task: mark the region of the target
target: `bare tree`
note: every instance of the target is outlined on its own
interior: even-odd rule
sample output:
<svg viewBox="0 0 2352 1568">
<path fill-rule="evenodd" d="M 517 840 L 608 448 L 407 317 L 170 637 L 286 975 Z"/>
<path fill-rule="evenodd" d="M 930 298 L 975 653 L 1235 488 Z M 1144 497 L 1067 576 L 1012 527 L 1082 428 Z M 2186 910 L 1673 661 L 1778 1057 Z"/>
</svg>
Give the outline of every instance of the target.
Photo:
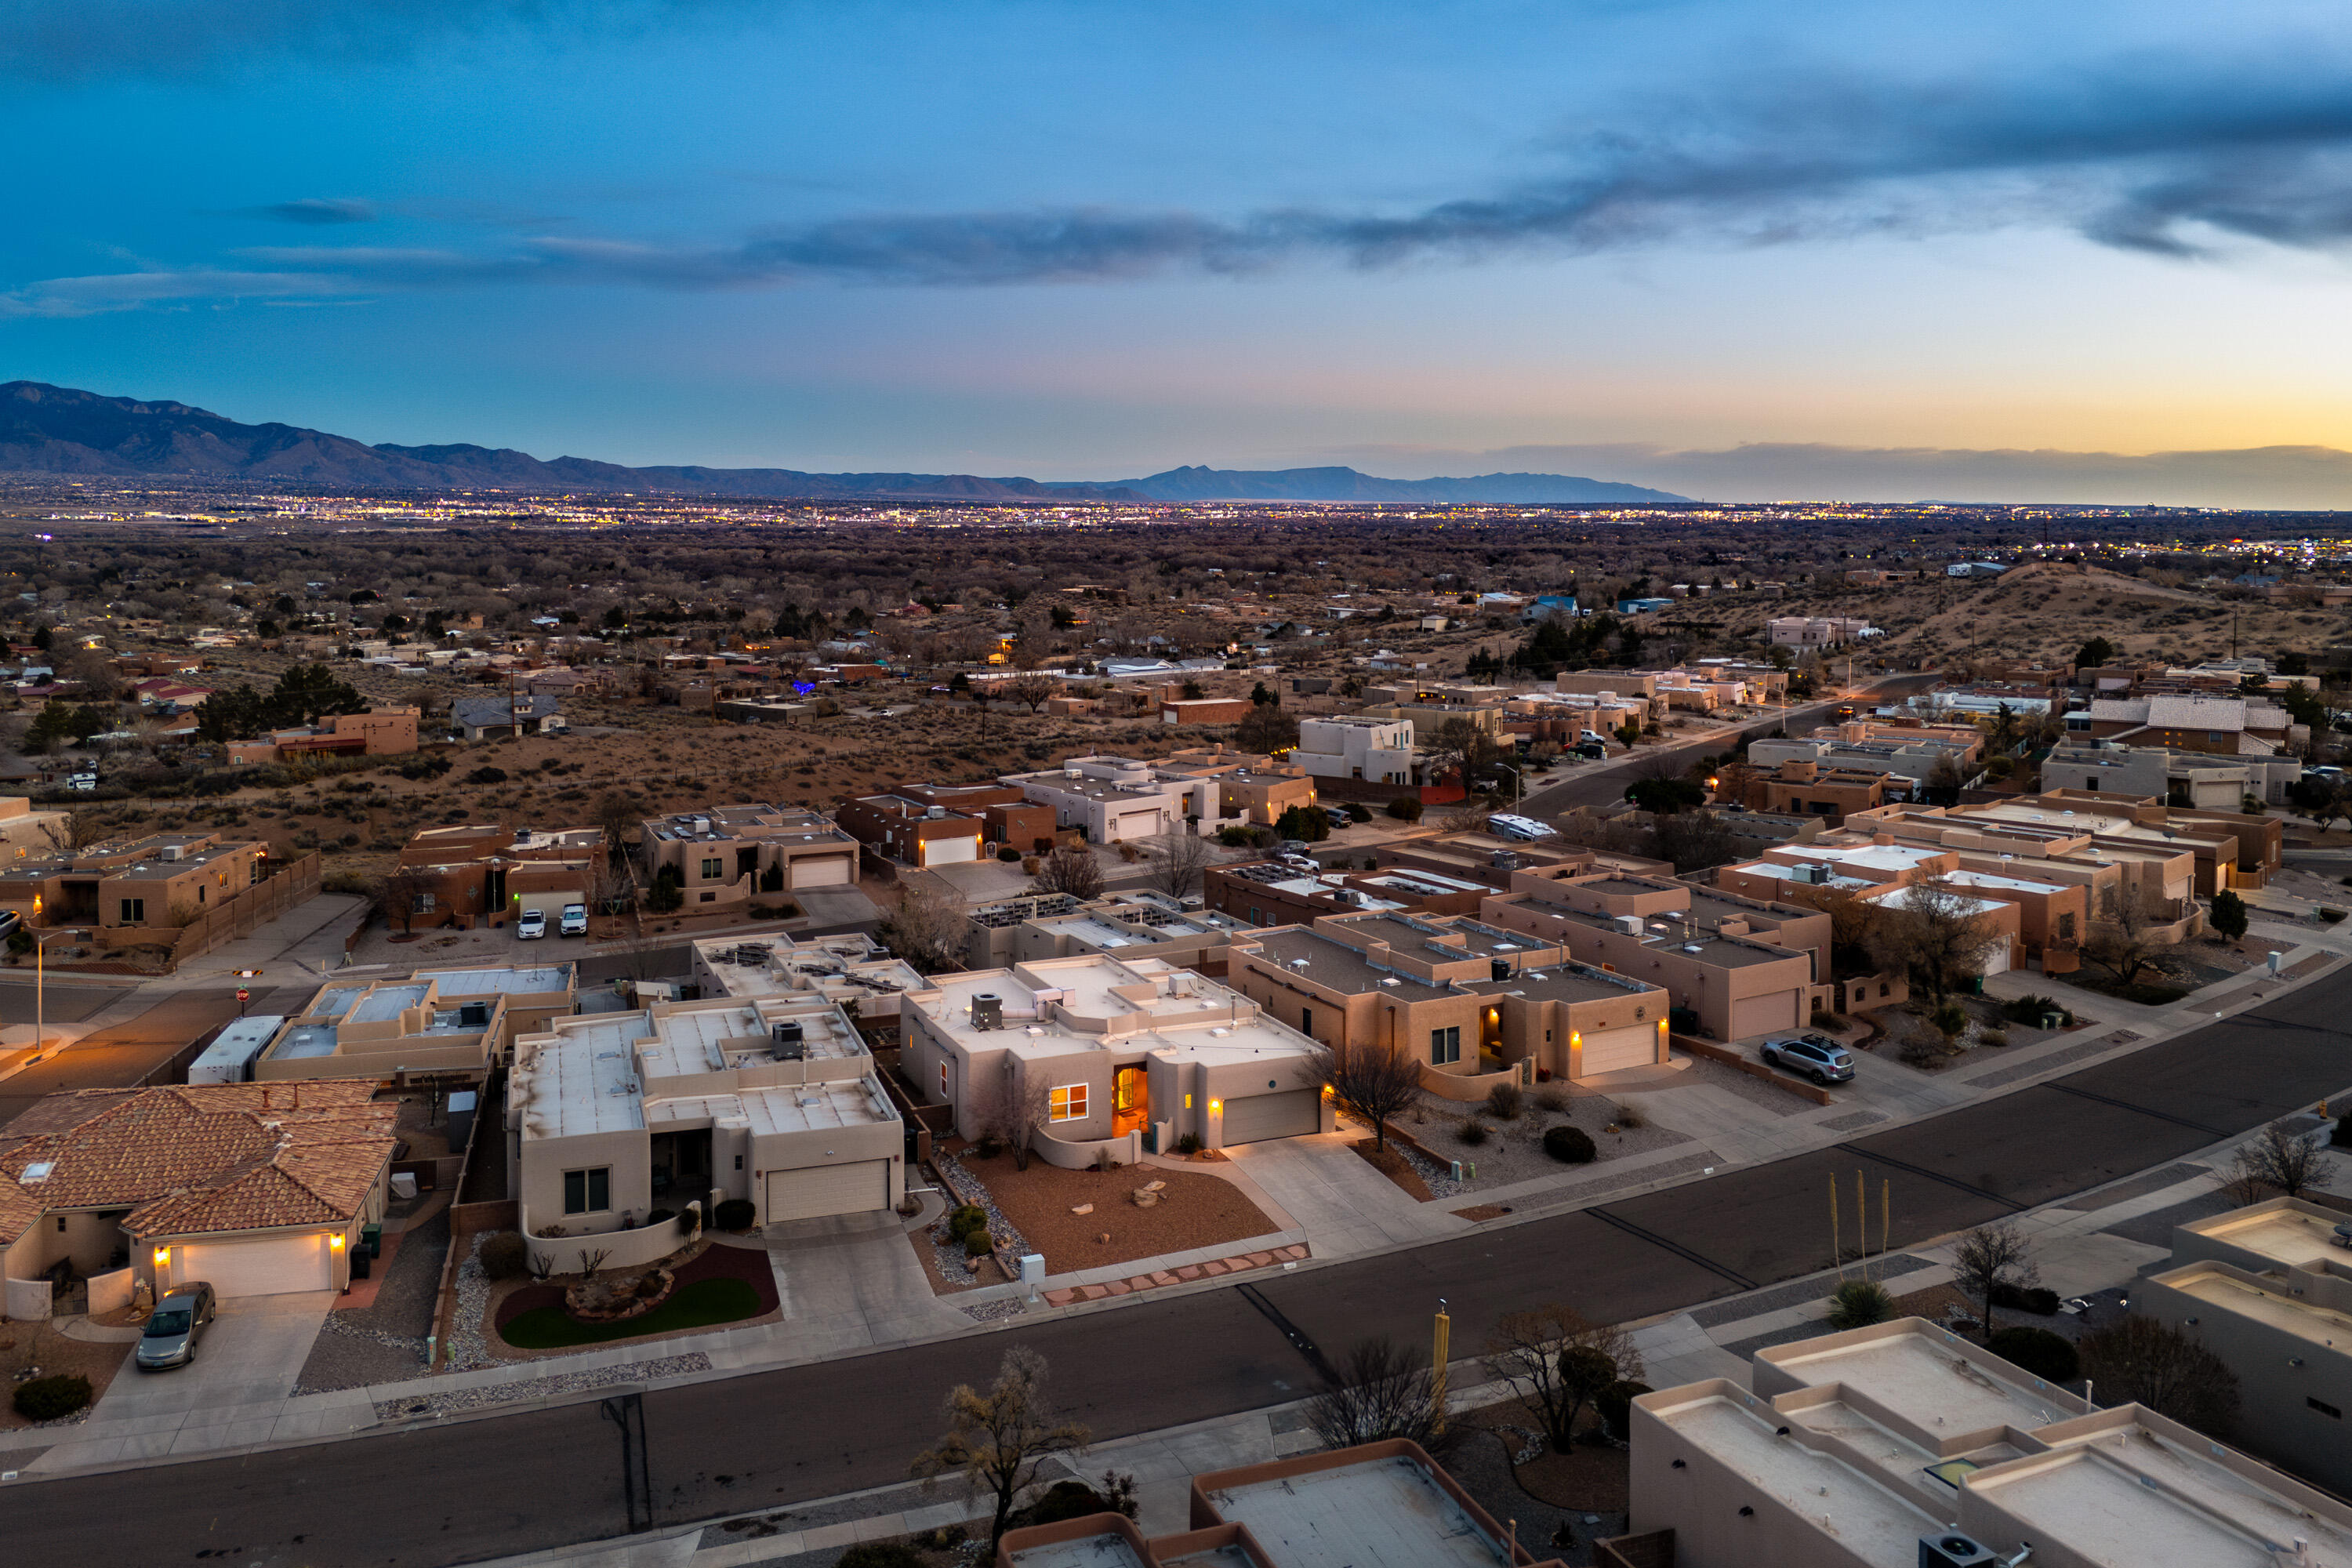
<svg viewBox="0 0 2352 1568">
<path fill-rule="evenodd" d="M 1337 1448 L 1401 1437 L 1434 1450 L 1454 1428 L 1443 1426 L 1436 1384 L 1427 1353 L 1381 1337 L 1356 1342 L 1308 1401 L 1304 1413 L 1310 1427 L 1328 1447 Z"/>
<path fill-rule="evenodd" d="M 2258 1203 L 2273 1190 L 2289 1197 L 2298 1197 L 2312 1187 L 2324 1184 L 2332 1173 L 2333 1160 L 2325 1151 L 2328 1134 L 2319 1130 L 2298 1135 L 2288 1131 L 2284 1122 L 2266 1125 L 2258 1135 L 2237 1150 L 2231 1169 L 2231 1191 L 2240 1204 Z"/>
<path fill-rule="evenodd" d="M 1027 707 L 1033 714 L 1040 710 L 1045 702 L 1058 695 L 1061 689 L 1061 681 L 1052 675 L 1040 671 L 1032 671 L 1016 676 L 1003 683 L 1001 689 L 1008 698 Z"/>
<path fill-rule="evenodd" d="M 919 886 L 904 886 L 898 908 L 884 920 L 877 933 L 893 953 L 927 973 L 955 968 L 965 938 L 967 922 L 962 901 L 951 893 Z"/>
<path fill-rule="evenodd" d="M 395 865 L 377 879 L 373 893 L 377 908 L 388 924 L 396 922 L 404 934 L 412 933 L 415 917 L 423 910 L 420 906 L 439 888 L 438 879 L 420 868 Z"/>
<path fill-rule="evenodd" d="M 1013 1151 L 1017 1170 L 1027 1171 L 1037 1134 L 1051 1117 L 1051 1086 L 1042 1072 L 1016 1080 L 1012 1058 L 1008 1052 L 1003 1078 L 976 1120 L 983 1134 L 993 1133 Z"/>
<path fill-rule="evenodd" d="M 2229 1366 L 2188 1331 L 2136 1313 L 2117 1322 L 2084 1334 L 2078 1342 L 2081 1370 L 2104 1402 L 2135 1403 L 2211 1436 L 2225 1436 L 2235 1421 L 2240 1404 L 2238 1381 Z"/>
<path fill-rule="evenodd" d="M 2131 985 L 2139 974 L 2156 965 L 2165 944 L 2156 939 L 2157 919 L 2135 890 L 2125 889 L 2108 916 L 2094 923 L 2083 950 L 2084 955 L 2113 974 L 2120 984 Z"/>
<path fill-rule="evenodd" d="M 1376 1152 L 1385 1152 L 1385 1131 L 1388 1120 L 1412 1109 L 1420 1102 L 1420 1064 L 1403 1049 L 1368 1045 L 1339 1048 L 1318 1045 L 1299 1068 L 1299 1078 L 1311 1084 L 1328 1087 L 1339 1108 L 1370 1125 L 1374 1132 Z"/>
<path fill-rule="evenodd" d="M 1652 825 L 1653 847 L 1656 857 L 1672 862 L 1677 873 L 1687 873 L 1727 864 L 1740 858 L 1743 842 L 1734 834 L 1723 816 L 1711 810 L 1658 816 Z"/>
<path fill-rule="evenodd" d="M 1061 845 L 1042 858 L 1033 884 L 1037 891 L 1046 893 L 1064 893 L 1085 902 L 1101 898 L 1104 889 L 1104 873 L 1090 848 L 1081 845 Z"/>
<path fill-rule="evenodd" d="M 1188 830 L 1171 830 L 1153 837 L 1148 849 L 1153 886 L 1175 899 L 1181 900 L 1199 890 L 1203 872 L 1220 858 L 1212 841 Z"/>
<path fill-rule="evenodd" d="M 638 826 L 645 813 L 644 803 L 635 795 L 614 789 L 604 794 L 596 804 L 596 821 L 604 834 L 608 853 L 615 858 L 625 852 L 626 836 Z"/>
<path fill-rule="evenodd" d="M 1488 1373 L 1507 1384 L 1538 1417 L 1553 1449 L 1565 1453 L 1571 1447 L 1576 1424 L 1586 1407 L 1610 1384 L 1641 1377 L 1643 1368 L 1632 1337 L 1617 1325 L 1594 1324 L 1566 1305 L 1551 1304 L 1502 1317 L 1489 1340 L 1484 1360 Z"/>
<path fill-rule="evenodd" d="M 1941 880 L 1915 884 L 1880 903 L 1876 942 L 1884 958 L 1906 966 L 1913 980 L 1937 1005 L 1968 979 L 1981 973 L 1988 953 L 2006 938 L 1986 920 L 1976 900 Z"/>
<path fill-rule="evenodd" d="M 1954 1250 L 1954 1284 L 1963 1294 L 1981 1302 L 1981 1326 L 1988 1343 L 1993 1332 L 1992 1297 L 2000 1287 L 2031 1285 L 2039 1278 L 2028 1256 L 2027 1241 L 2011 1222 L 2004 1220 L 1963 1233 Z"/>
<path fill-rule="evenodd" d="M 929 1482 L 949 1473 L 961 1474 L 974 1496 L 993 1500 L 989 1552 L 992 1556 L 1019 1495 L 1036 1481 L 1045 1462 L 1058 1456 L 1084 1453 L 1092 1436 L 1087 1426 L 1057 1419 L 1045 1396 L 1046 1363 L 1041 1355 L 1025 1346 L 1006 1351 L 994 1384 L 984 1392 L 961 1384 L 950 1390 L 944 1405 L 949 1433 L 911 1462 L 910 1472 Z"/>
<path fill-rule="evenodd" d="M 69 856 L 104 838 L 107 832 L 106 826 L 93 811 L 68 807 L 43 823 L 41 828 L 42 835 L 58 854 Z"/>
<path fill-rule="evenodd" d="M 1277 704 L 1253 704 L 1248 713 L 1236 723 L 1234 734 L 1234 745 L 1241 751 L 1272 756 L 1296 747 L 1298 735 L 1298 721 Z"/>
</svg>

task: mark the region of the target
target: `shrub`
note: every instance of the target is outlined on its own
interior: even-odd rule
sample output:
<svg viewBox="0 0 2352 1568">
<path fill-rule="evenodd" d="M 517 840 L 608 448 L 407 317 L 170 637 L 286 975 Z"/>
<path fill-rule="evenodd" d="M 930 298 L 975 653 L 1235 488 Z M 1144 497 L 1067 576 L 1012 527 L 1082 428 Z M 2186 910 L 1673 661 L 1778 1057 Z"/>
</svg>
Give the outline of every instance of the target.
<svg viewBox="0 0 2352 1568">
<path fill-rule="evenodd" d="M 1407 796 L 1393 800 L 1385 807 L 1386 815 L 1393 818 L 1408 823 L 1417 823 L 1423 814 L 1423 803 L 1417 798 Z"/>
<path fill-rule="evenodd" d="M 928 1568 L 926 1559 L 911 1546 L 898 1542 L 873 1542 L 856 1544 L 847 1549 L 835 1562 L 835 1568 Z"/>
<path fill-rule="evenodd" d="M 1463 1119 L 1456 1129 L 1455 1135 L 1462 1143 L 1474 1146 L 1481 1145 L 1491 1138 L 1491 1130 L 1474 1117 Z"/>
<path fill-rule="evenodd" d="M 79 1375 L 55 1375 L 31 1380 L 16 1387 L 11 1403 L 16 1414 L 30 1421 L 43 1422 L 59 1419 L 89 1405 L 93 1394 L 88 1378 Z"/>
<path fill-rule="evenodd" d="M 1543 1144 L 1546 1153 L 1563 1163 L 1580 1164 L 1592 1162 L 1597 1156 L 1597 1150 L 1590 1135 L 1571 1125 L 1563 1124 L 1549 1129 L 1544 1135 Z"/>
<path fill-rule="evenodd" d="M 1634 1397 L 1652 1391 L 1649 1385 L 1642 1382 L 1621 1379 L 1609 1384 L 1593 1395 L 1593 1407 L 1608 1436 L 1622 1442 L 1629 1438 L 1630 1406 Z"/>
<path fill-rule="evenodd" d="M 968 1232 L 962 1238 L 964 1251 L 968 1257 L 977 1258 L 987 1255 L 992 1248 L 992 1238 L 987 1226 L 983 1225 Z"/>
<path fill-rule="evenodd" d="M 2050 1330 L 2027 1327 L 2015 1327 L 1998 1331 L 1987 1343 L 1991 1352 L 2033 1375 L 2053 1383 L 2072 1383 L 2079 1374 L 2079 1359 L 2074 1343 Z"/>
<path fill-rule="evenodd" d="M 1817 1029 L 1834 1030 L 1842 1026 L 1843 1021 L 1840 1015 L 1825 1008 L 1814 1008 L 1811 1013 L 1811 1026 Z"/>
<path fill-rule="evenodd" d="M 1514 1082 L 1501 1082 L 1491 1087 L 1486 1098 L 1486 1108 L 1489 1114 L 1502 1121 L 1517 1120 L 1523 1113 L 1526 1097 L 1520 1087 Z"/>
<path fill-rule="evenodd" d="M 1022 858 L 1022 852 L 1015 847 L 1008 845 L 1000 847 L 996 856 L 1000 862 L 1008 864 L 1018 863 Z"/>
<path fill-rule="evenodd" d="M 2055 1315 L 2061 1303 L 2056 1291 L 2042 1287 L 2021 1287 L 2011 1281 L 2000 1281 L 1991 1290 L 1991 1303 L 1995 1308 L 2020 1310 L 2043 1316 Z"/>
<path fill-rule="evenodd" d="M 1547 1085 L 1537 1089 L 1533 1097 L 1533 1103 L 1540 1110 L 1547 1112 L 1559 1112 L 1567 1110 L 1570 1102 L 1570 1096 L 1559 1087 Z"/>
<path fill-rule="evenodd" d="M 1359 824 L 1370 823 L 1374 819 L 1371 808 L 1367 804 L 1360 802 L 1350 802 L 1346 805 L 1345 810 L 1350 821 Z"/>
<path fill-rule="evenodd" d="M 1997 1028 L 1989 1028 L 1981 1031 L 1978 1037 L 1978 1045 L 1994 1047 L 2005 1047 L 2011 1044 L 2010 1037 L 2005 1030 Z"/>
<path fill-rule="evenodd" d="M 1180 1136 L 1174 1142 L 1174 1152 L 1180 1155 L 1189 1156 L 1198 1152 L 1202 1146 L 1199 1137 L 1195 1134 L 1188 1132 Z"/>
<path fill-rule="evenodd" d="M 667 1207 L 656 1207 L 649 1210 L 644 1222 L 648 1227 L 677 1217 L 677 1211 Z"/>
<path fill-rule="evenodd" d="M 486 765 L 474 770 L 465 776 L 464 783 L 480 785 L 495 784 L 506 782 L 509 775 L 502 769 Z"/>
<path fill-rule="evenodd" d="M 1850 1280 L 1841 1284 L 1833 1293 L 1827 1321 L 1833 1330 L 1843 1331 L 1874 1325 L 1890 1321 L 1896 1315 L 1893 1297 L 1884 1285 L 1870 1280 Z"/>
<path fill-rule="evenodd" d="M 2331 924 L 2342 922 L 2347 917 L 2347 911 L 2334 907 L 2321 907 L 2316 911 L 2319 917 L 2324 922 Z"/>
<path fill-rule="evenodd" d="M 2044 1014 L 2053 1012 L 2063 1014 L 2067 1011 L 2049 996 L 2030 994 L 2004 1002 L 2000 1008 L 2002 1016 L 2010 1022 L 2039 1027 Z"/>
<path fill-rule="evenodd" d="M 1614 1119 L 1618 1126 L 1626 1130 L 1639 1130 L 1647 1124 L 1639 1111 L 1630 1107 L 1619 1106 L 1616 1111 Z"/>
<path fill-rule="evenodd" d="M 985 1210 L 978 1205 L 964 1205 L 951 1211 L 948 1217 L 948 1227 L 950 1235 L 961 1240 L 976 1229 L 985 1229 L 988 1223 Z"/>
<path fill-rule="evenodd" d="M 478 1247 L 478 1258 L 486 1276 L 493 1281 L 521 1278 L 529 1269 L 529 1252 L 523 1237 L 516 1231 L 499 1231 L 486 1237 Z"/>
<path fill-rule="evenodd" d="M 1969 1021 L 1967 1011 L 1956 1002 L 1948 1000 L 1927 1015 L 1927 1021 L 1932 1027 L 1948 1038 L 1959 1036 L 1968 1028 Z"/>
<path fill-rule="evenodd" d="M 730 1198 L 720 1201 L 716 1206 L 713 1216 L 715 1226 L 719 1229 L 731 1232 L 740 1232 L 751 1229 L 758 1217 L 755 1204 L 744 1199 Z"/>
</svg>

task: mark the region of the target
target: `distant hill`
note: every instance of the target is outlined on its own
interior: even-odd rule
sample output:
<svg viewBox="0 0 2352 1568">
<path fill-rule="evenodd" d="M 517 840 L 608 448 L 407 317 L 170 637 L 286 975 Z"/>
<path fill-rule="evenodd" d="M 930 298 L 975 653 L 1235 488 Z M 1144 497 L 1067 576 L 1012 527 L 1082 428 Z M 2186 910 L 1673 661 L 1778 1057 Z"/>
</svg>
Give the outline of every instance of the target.
<svg viewBox="0 0 2352 1568">
<path fill-rule="evenodd" d="M 423 446 L 377 445 L 286 424 L 246 425 L 178 402 L 130 400 L 22 380 L 0 384 L 0 473 L 132 477 L 218 477 L 354 489 L 499 489 L 531 492 L 667 493 L 751 498 L 838 500 L 885 499 L 1011 501 L 1083 500 L 1128 502 L 1267 500 L 1374 503 L 1472 502 L 1533 504 L 1680 500 L 1685 498 L 1642 487 L 1566 476 L 1519 473 L 1407 480 L 1375 478 L 1341 466 L 1250 473 L 1188 466 L 1137 480 L 1099 483 L 1043 483 L 1024 478 L 904 473 L 823 474 L 780 468 L 719 468 L 693 466 L 628 467 L 569 456 L 543 461 L 520 451 L 464 444 Z"/>
<path fill-rule="evenodd" d="M 374 445 L 287 424 L 245 425 L 181 403 L 111 397 L 27 381 L 0 384 L 0 472 L 134 477 L 223 477 L 344 488 L 492 488 L 540 492 L 651 492 L 771 498 L 1003 500 L 1094 500 L 1137 502 L 1150 498 L 1117 486 L 1045 486 L 1028 479 L 924 474 L 816 474 L 780 468 L 727 469 L 688 466 L 632 468 L 569 456 L 543 461 L 519 451 L 460 444 L 417 447 Z"/>
<path fill-rule="evenodd" d="M 1349 467 L 1321 467 L 1267 471 L 1234 471 L 1189 465 L 1141 479 L 1109 482 L 1159 500 L 1276 500 L 1381 504 L 1420 503 L 1561 504 L 1637 501 L 1678 502 L 1688 498 L 1633 485 L 1572 476 L 1517 472 L 1410 480 L 1371 477 Z"/>
</svg>

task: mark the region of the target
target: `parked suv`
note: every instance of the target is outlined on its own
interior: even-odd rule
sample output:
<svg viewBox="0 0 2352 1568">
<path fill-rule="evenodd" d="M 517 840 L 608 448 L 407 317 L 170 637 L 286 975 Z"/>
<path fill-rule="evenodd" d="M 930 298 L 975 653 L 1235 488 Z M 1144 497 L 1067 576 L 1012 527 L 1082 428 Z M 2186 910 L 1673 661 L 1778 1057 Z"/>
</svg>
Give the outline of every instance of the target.
<svg viewBox="0 0 2352 1568">
<path fill-rule="evenodd" d="M 545 911 L 541 909 L 531 909 L 524 911 L 518 920 L 515 935 L 520 940 L 543 939 L 547 932 L 547 921 Z"/>
<path fill-rule="evenodd" d="M 559 936 L 567 938 L 586 936 L 588 929 L 588 913 L 586 904 L 575 903 L 564 906 L 562 911 L 559 927 Z"/>
<path fill-rule="evenodd" d="M 1852 1056 L 1842 1045 L 1822 1036 L 1810 1034 L 1776 1037 L 1766 1041 L 1759 1052 L 1764 1063 L 1786 1068 L 1823 1084 L 1852 1081 L 1856 1074 Z"/>
<path fill-rule="evenodd" d="M 149 1318 L 134 1355 L 135 1364 L 142 1371 L 164 1370 L 187 1364 L 194 1359 L 197 1340 L 215 1317 L 216 1303 L 213 1288 L 205 1282 L 187 1282 L 168 1289 Z"/>
</svg>

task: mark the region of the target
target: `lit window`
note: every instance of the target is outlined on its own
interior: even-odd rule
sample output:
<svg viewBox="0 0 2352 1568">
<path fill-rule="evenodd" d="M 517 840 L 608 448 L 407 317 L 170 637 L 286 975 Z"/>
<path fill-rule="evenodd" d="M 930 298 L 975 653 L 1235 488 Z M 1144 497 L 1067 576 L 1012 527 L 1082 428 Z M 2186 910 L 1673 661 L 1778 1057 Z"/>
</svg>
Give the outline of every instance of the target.
<svg viewBox="0 0 2352 1568">
<path fill-rule="evenodd" d="M 1050 1120 L 1055 1122 L 1085 1119 L 1087 1114 L 1088 1088 L 1084 1083 L 1053 1088 L 1049 1095 Z"/>
<path fill-rule="evenodd" d="M 940 1094 L 943 1101 L 948 1098 L 950 1090 L 950 1068 L 947 1060 L 942 1058 L 939 1066 Z"/>
</svg>

